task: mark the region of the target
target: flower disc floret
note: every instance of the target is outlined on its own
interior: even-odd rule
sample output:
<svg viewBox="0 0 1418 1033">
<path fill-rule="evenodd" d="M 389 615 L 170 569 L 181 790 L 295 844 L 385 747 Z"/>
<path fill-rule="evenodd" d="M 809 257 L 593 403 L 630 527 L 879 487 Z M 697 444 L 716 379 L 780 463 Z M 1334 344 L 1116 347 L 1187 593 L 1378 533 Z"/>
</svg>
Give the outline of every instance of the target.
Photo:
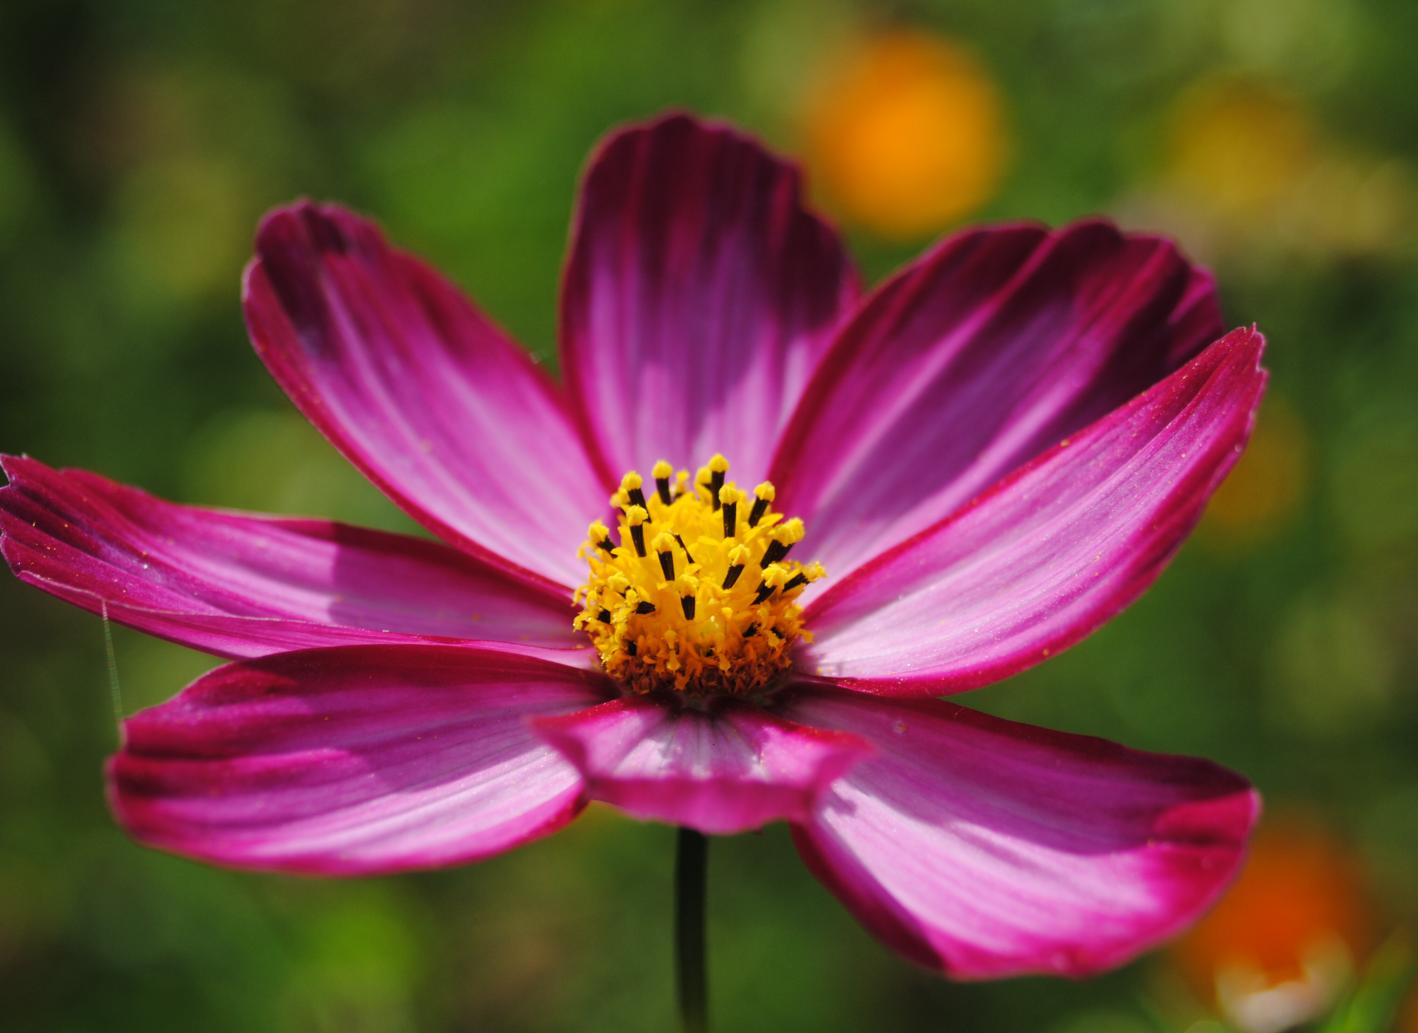
<svg viewBox="0 0 1418 1033">
<path fill-rule="evenodd" d="M 810 641 L 797 600 L 804 587 L 825 575 L 820 563 L 802 564 L 788 555 L 804 536 L 803 522 L 774 511 L 775 489 L 765 481 L 748 493 L 726 479 L 730 464 L 718 453 L 693 477 L 663 460 L 653 466 L 651 491 L 638 471 L 627 472 L 609 503 L 618 514 L 618 542 L 603 521 L 592 522 L 582 552 L 590 567 L 590 578 L 575 594 L 582 608 L 574 624 L 592 638 L 606 672 L 630 693 L 672 691 L 697 701 L 727 696 L 743 698 L 770 694 L 790 667 L 789 649 L 798 638 Z"/>
</svg>

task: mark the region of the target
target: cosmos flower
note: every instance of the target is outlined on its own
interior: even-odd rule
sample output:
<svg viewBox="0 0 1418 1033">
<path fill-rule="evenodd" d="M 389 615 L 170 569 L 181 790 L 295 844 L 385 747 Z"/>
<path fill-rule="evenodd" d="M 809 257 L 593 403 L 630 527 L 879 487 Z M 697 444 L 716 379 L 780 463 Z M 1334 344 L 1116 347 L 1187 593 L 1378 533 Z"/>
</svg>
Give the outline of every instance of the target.
<svg viewBox="0 0 1418 1033">
<path fill-rule="evenodd" d="M 1046 972 L 1080 975 L 1119 964 L 1186 925 L 1216 897 L 1237 868 L 1259 801 L 1245 780 L 1204 760 L 1158 755 L 997 719 L 936 698 L 1004 679 L 1072 645 L 1133 600 L 1171 558 L 1245 443 L 1264 384 L 1259 333 L 1222 330 L 1212 280 L 1167 242 L 1089 220 L 1056 232 L 1026 223 L 971 230 L 945 240 L 864 297 L 835 231 L 802 205 L 799 172 L 732 128 L 676 115 L 617 131 L 595 152 L 582 187 L 561 300 L 561 385 L 556 384 L 448 282 L 345 210 L 300 202 L 264 219 L 243 290 L 255 350 L 300 409 L 358 468 L 442 542 L 340 525 L 175 505 L 90 474 L 7 457 L 0 507 L 4 557 L 22 581 L 147 632 L 236 660 L 128 721 L 108 774 L 113 813 L 134 838 L 158 848 L 229 866 L 344 876 L 472 862 L 552 832 L 596 799 L 638 816 L 721 835 L 788 821 L 806 864 L 876 934 L 914 960 L 962 979 Z"/>
</svg>

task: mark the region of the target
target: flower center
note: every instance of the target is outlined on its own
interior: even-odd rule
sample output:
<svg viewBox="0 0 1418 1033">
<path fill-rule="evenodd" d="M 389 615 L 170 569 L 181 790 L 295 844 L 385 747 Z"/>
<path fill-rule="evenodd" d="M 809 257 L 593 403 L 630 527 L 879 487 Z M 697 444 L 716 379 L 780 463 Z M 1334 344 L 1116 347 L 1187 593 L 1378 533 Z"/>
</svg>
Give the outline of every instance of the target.
<svg viewBox="0 0 1418 1033">
<path fill-rule="evenodd" d="M 809 640 L 796 599 L 806 585 L 825 575 L 820 564 L 803 565 L 787 556 L 805 534 L 801 519 L 785 519 L 771 508 L 776 493 L 771 482 L 760 483 L 749 496 L 725 479 L 730 464 L 718 453 L 696 474 L 691 488 L 689 474 L 661 460 L 653 467 L 654 491 L 648 495 L 638 472 L 627 472 L 609 503 L 618 511 L 618 544 L 603 521 L 592 523 L 581 552 L 590 565 L 589 581 L 574 594 L 582 609 L 574 624 L 593 640 L 606 672 L 627 690 L 639 693 L 670 690 L 698 700 L 721 696 L 752 697 L 770 693 L 790 666 L 789 648 L 798 637 Z"/>
</svg>

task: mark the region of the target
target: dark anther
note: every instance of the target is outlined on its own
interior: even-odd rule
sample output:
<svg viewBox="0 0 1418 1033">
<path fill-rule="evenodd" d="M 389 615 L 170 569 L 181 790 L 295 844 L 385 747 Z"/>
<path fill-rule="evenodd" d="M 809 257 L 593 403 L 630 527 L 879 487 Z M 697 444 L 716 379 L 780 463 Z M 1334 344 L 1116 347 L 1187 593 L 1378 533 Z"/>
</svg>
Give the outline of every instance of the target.
<svg viewBox="0 0 1418 1033">
<path fill-rule="evenodd" d="M 691 595 L 681 597 L 682 610 L 686 619 L 690 620 L 694 619 L 696 606 L 696 597 Z"/>
<path fill-rule="evenodd" d="M 756 635 L 759 629 L 757 622 L 750 624 L 744 631 L 742 636 L 745 640 Z"/>
<path fill-rule="evenodd" d="M 672 499 L 670 491 L 670 481 L 668 477 L 656 478 L 657 493 L 662 503 L 667 506 L 672 503 Z"/>
<path fill-rule="evenodd" d="M 627 640 L 625 644 L 625 648 L 627 655 L 634 657 L 637 653 L 638 649 L 636 642 L 632 640 Z"/>
<path fill-rule="evenodd" d="M 650 601 L 642 601 L 637 604 L 635 612 L 638 614 L 645 615 L 655 612 L 656 607 Z"/>
<path fill-rule="evenodd" d="M 607 553 L 613 553 L 615 546 L 609 535 L 598 543 L 598 546 Z"/>
<path fill-rule="evenodd" d="M 634 506 L 639 506 L 643 508 L 648 508 L 645 496 L 641 488 L 635 488 L 629 490 L 627 494 L 630 502 Z"/>
<path fill-rule="evenodd" d="M 791 578 L 782 586 L 782 590 L 785 594 L 800 586 L 807 584 L 808 580 L 806 574 L 800 572 Z"/>
<path fill-rule="evenodd" d="M 681 535 L 677 533 L 674 536 L 676 541 L 684 552 L 688 562 L 692 564 L 694 560 L 692 555 L 688 549 Z"/>
<path fill-rule="evenodd" d="M 712 500 L 712 508 L 716 511 L 720 509 L 719 493 L 724 483 L 725 471 L 711 471 L 709 489 Z"/>
<path fill-rule="evenodd" d="M 673 555 L 671 551 L 668 550 L 657 553 L 661 566 L 662 572 L 666 580 L 673 580 L 675 576 L 674 567 Z"/>
<path fill-rule="evenodd" d="M 768 581 L 763 581 L 758 588 L 754 600 L 755 604 L 761 603 L 770 597 L 774 593 L 774 588 Z"/>
<path fill-rule="evenodd" d="M 770 502 L 764 498 L 756 498 L 747 521 L 750 528 L 755 527 L 766 513 Z"/>
<path fill-rule="evenodd" d="M 743 564 L 736 564 L 728 567 L 725 577 L 722 583 L 722 588 L 726 590 L 732 588 L 744 570 Z"/>
<path fill-rule="evenodd" d="M 771 541 L 766 549 L 760 563 L 760 568 L 765 569 L 771 564 L 779 561 L 787 555 L 791 546 L 778 541 Z"/>
<path fill-rule="evenodd" d="M 723 533 L 725 538 L 731 537 L 735 534 L 737 514 L 737 503 L 728 503 L 723 506 Z"/>
<path fill-rule="evenodd" d="M 610 610 L 603 608 L 598 615 L 598 620 L 603 623 L 611 623 L 612 614 Z"/>
<path fill-rule="evenodd" d="M 633 542 L 637 555 L 644 558 L 647 555 L 645 543 L 645 538 L 644 525 L 635 525 L 630 528 Z"/>
</svg>

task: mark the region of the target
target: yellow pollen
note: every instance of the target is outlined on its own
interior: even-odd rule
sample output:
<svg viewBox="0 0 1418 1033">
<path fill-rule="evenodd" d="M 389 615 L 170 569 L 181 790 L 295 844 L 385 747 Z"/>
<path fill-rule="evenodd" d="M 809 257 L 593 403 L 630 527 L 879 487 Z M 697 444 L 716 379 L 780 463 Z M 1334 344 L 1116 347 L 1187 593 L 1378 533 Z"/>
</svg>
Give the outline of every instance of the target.
<svg viewBox="0 0 1418 1033">
<path fill-rule="evenodd" d="M 797 639 L 810 640 L 797 601 L 804 587 L 826 575 L 820 563 L 801 564 L 787 555 L 804 538 L 804 524 L 772 510 L 775 493 L 772 483 L 757 484 L 751 497 L 725 478 L 730 463 L 717 453 L 693 477 L 662 460 L 651 469 L 653 488 L 635 471 L 626 473 L 609 503 L 618 512 L 616 541 L 603 521 L 591 523 L 581 553 L 590 567 L 589 581 L 574 594 L 581 608 L 574 625 L 592 638 L 606 672 L 628 692 L 673 691 L 698 700 L 724 696 L 757 697 L 773 691 L 790 666 L 789 649 Z"/>
</svg>

